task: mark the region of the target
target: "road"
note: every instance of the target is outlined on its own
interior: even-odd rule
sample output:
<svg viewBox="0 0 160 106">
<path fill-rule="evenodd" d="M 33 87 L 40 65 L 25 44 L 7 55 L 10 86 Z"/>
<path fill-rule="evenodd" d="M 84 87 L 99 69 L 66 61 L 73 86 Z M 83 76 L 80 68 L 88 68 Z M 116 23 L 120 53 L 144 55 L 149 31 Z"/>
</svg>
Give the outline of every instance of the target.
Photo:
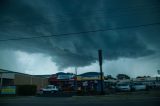
<svg viewBox="0 0 160 106">
<path fill-rule="evenodd" d="M 160 97 L 142 97 L 138 98 L 120 97 L 107 97 L 103 96 L 91 97 L 36 97 L 32 96 L 34 97 L 19 97 L 5 98 L 0 98 L 0 106 L 92 106 L 122 106 L 120 105 L 125 106 L 159 106 L 160 102 Z"/>
</svg>

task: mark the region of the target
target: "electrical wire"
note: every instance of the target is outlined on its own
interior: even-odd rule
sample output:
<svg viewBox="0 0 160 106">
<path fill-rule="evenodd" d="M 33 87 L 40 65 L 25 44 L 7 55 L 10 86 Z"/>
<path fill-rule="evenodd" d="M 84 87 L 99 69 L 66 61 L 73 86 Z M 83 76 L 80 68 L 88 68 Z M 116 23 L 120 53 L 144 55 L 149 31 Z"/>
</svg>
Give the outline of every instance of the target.
<svg viewBox="0 0 160 106">
<path fill-rule="evenodd" d="M 68 37 L 72 35 L 78 35 L 85 36 L 81 34 L 85 34 L 90 33 L 102 32 L 114 30 L 121 30 L 130 29 L 143 27 L 154 26 L 160 25 L 160 22 L 156 22 L 158 23 L 143 24 L 134 26 L 128 26 L 122 27 L 112 28 L 102 29 L 92 30 L 77 32 L 72 32 L 68 33 L 56 34 L 45 36 L 44 35 L 40 36 L 26 37 L 17 38 L 5 39 L 0 40 L 0 42 L 13 41 L 23 40 L 34 39 L 44 38 L 57 37 Z"/>
<path fill-rule="evenodd" d="M 133 28 L 144 27 L 156 25 L 159 25 L 160 24 L 159 22 L 157 23 L 145 24 L 133 26 L 119 27 L 115 28 L 111 28 L 101 29 L 93 30 L 78 32 L 64 33 L 60 34 L 56 34 L 45 36 L 44 35 L 40 36 L 24 37 L 18 38 L 2 39 L 1 38 L 0 42 L 10 41 L 19 40 L 36 39 L 41 38 L 47 37 L 45 38 L 54 37 L 68 37 L 70 35 L 78 35 L 87 33 L 102 32 L 110 30 L 121 30 Z M 135 10 L 138 8 L 149 8 L 147 7 L 151 8 L 149 7 L 156 8 L 160 6 L 158 5 L 136 5 L 138 6 L 129 7 L 119 8 L 118 11 L 120 11 L 122 10 L 124 11 L 122 11 L 123 15 L 124 17 L 124 13 L 123 12 L 126 12 L 124 10 L 127 10 L 128 12 L 128 9 Z M 74 18 L 69 19 L 69 21 L 66 17 L 65 19 L 66 16 L 57 17 L 59 16 L 55 17 L 56 18 L 62 19 L 61 23 L 62 22 L 73 21 L 73 20 L 76 21 L 80 20 L 81 18 L 85 18 L 89 16 L 78 17 L 74 19 Z M 116 11 L 117 9 L 117 8 L 115 9 L 109 9 L 109 11 Z M 104 12 L 104 9 L 96 10 L 99 12 L 102 12 L 100 11 Z M 100 16 L 101 15 L 96 15 L 96 17 L 100 18 L 104 18 Z M 61 21 L 56 21 L 58 22 L 53 24 L 56 24 Z M 118 16 L 115 17 L 118 18 Z M 100 14 L 103 15 L 105 14 Z M 94 12 L 96 12 L 95 10 Z M 122 12 L 118 12 L 120 13 Z"/>
</svg>

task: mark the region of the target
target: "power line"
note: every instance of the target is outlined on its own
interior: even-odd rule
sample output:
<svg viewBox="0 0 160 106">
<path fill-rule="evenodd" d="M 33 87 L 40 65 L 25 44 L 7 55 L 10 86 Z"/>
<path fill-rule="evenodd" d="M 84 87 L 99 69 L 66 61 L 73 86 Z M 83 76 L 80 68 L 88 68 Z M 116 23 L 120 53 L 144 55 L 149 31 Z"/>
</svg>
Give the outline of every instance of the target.
<svg viewBox="0 0 160 106">
<path fill-rule="evenodd" d="M 73 35 L 79 35 L 84 36 L 80 34 L 84 34 L 91 33 L 102 32 L 114 30 L 119 30 L 130 29 L 144 27 L 153 26 L 160 25 L 160 22 L 156 22 L 158 23 L 143 24 L 142 25 L 130 26 L 120 27 L 114 28 L 100 29 L 87 31 L 75 32 L 68 33 L 56 34 L 46 36 L 44 35 L 40 36 L 26 37 L 17 38 L 5 39 L 0 40 L 0 42 L 13 41 L 23 40 L 36 39 L 43 38 L 58 37 L 67 37 Z"/>
<path fill-rule="evenodd" d="M 125 11 L 123 10 L 127 10 L 128 12 L 128 9 L 131 9 L 132 11 L 138 9 L 138 8 L 142 8 L 144 9 L 149 7 L 150 9 L 150 7 L 155 8 L 159 7 L 160 6 L 156 4 L 152 5 L 148 4 L 150 5 L 140 5 L 128 7 L 118 8 L 106 8 L 109 10 L 108 12 L 110 13 L 109 11 L 112 11 L 112 13 L 117 10 L 120 11 L 119 13 L 123 13 L 123 15 L 123 17 L 125 12 L 128 13 Z M 103 31 L 103 30 L 105 31 L 106 29 L 97 29 L 99 30 L 91 31 L 77 32 L 78 33 L 74 32 L 76 33 L 61 34 L 57 34 L 46 36 L 43 35 L 41 36 L 25 37 L 23 38 L 15 38 L 0 40 L 1 41 L 15 40 L 28 39 L 32 39 L 33 37 L 33 39 L 37 38 L 46 37 L 52 37 L 56 35 L 63 36 L 71 34 L 71 35 L 79 33 L 87 33 L 99 31 Z M 79 16 L 76 18 L 66 18 L 65 14 L 63 17 L 63 15 L 59 15 L 54 17 L 56 20 L 56 18 L 59 19 L 63 19 L 60 21 L 53 21 L 57 23 L 53 23 L 55 24 L 67 22 L 74 21 L 80 21 L 82 18 L 84 22 L 85 21 L 89 21 L 87 20 L 89 19 L 85 20 L 84 19 L 91 16 L 86 15 L 86 16 L 79 17 Z M 99 13 L 98 14 L 100 15 L 92 15 L 92 18 L 100 18 L 98 19 L 104 18 L 104 14 L 102 13 L 99 14 Z M 98 10 L 93 10 L 91 11 L 98 12 L 105 12 L 107 10 L 103 9 L 96 9 Z M 119 27 L 117 28 L 112 29 L 110 28 L 106 30 L 116 30 L 120 29 L 118 28 L 123 29 Z M 117 15 L 114 17 L 119 18 L 119 15 L 115 14 Z M 72 15 L 70 12 L 69 15 Z M 47 24 L 49 23 L 44 23 Z M 127 27 L 122 27 L 125 28 Z M 121 11 L 122 9 L 123 11 Z M 122 14 L 119 14 L 121 15 L 122 15 Z"/>
</svg>

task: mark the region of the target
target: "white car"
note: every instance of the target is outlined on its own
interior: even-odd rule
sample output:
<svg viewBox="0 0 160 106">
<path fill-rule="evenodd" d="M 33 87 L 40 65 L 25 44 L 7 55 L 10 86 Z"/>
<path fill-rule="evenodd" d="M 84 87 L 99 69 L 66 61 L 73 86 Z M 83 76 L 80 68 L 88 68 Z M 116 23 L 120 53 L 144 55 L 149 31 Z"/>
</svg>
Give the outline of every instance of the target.
<svg viewBox="0 0 160 106">
<path fill-rule="evenodd" d="M 40 90 L 41 94 L 50 93 L 55 93 L 59 91 L 57 87 L 54 85 L 49 85 L 45 88 L 43 88 Z"/>
<path fill-rule="evenodd" d="M 154 86 L 156 87 L 154 88 L 160 88 L 160 82 L 155 82 Z"/>
<path fill-rule="evenodd" d="M 119 91 L 131 91 L 131 88 L 129 84 L 127 83 L 118 83 L 116 86 L 116 90 Z"/>
<path fill-rule="evenodd" d="M 134 83 L 132 86 L 132 89 L 136 91 L 141 90 L 147 90 L 147 86 L 144 84 L 140 82 L 136 82 L 138 83 Z"/>
</svg>

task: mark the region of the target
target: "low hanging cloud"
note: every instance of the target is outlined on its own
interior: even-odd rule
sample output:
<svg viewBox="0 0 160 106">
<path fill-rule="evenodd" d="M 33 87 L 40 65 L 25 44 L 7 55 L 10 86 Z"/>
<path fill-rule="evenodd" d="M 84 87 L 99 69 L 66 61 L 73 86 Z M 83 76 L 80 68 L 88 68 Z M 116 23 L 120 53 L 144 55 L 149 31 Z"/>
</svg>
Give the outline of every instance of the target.
<svg viewBox="0 0 160 106">
<path fill-rule="evenodd" d="M 156 53 L 156 49 L 149 47 L 150 43 L 158 39 L 159 30 L 156 30 L 160 26 L 152 26 L 148 28 L 155 29 L 155 36 L 157 36 L 157 39 L 150 39 L 152 35 L 148 33 L 145 28 L 141 28 L 118 30 L 113 30 L 98 32 L 75 35 L 62 36 L 58 36 L 59 34 L 79 32 L 101 29 L 113 28 L 131 26 L 154 23 L 159 21 L 159 8 L 156 8 L 160 1 L 154 0 L 152 2 L 149 0 L 141 0 L 141 2 L 138 0 L 132 1 L 124 0 L 124 3 L 114 0 L 109 2 L 102 0 L 99 2 L 95 0 L 91 2 L 91 0 L 79 1 L 69 0 L 31 0 L 33 1 L 25 0 L 13 0 L 0 0 L 0 4 L 1 8 L 0 13 L 0 40 L 34 37 L 39 36 L 43 36 L 58 35 L 55 37 L 44 37 L 36 39 L 35 38 L 26 40 L 13 40 L 2 42 L 0 42 L 0 46 L 1 50 L 19 50 L 24 51 L 30 53 L 41 53 L 52 57 L 52 61 L 54 61 L 59 68 L 63 68 L 72 67 L 76 66 L 79 67 L 87 66 L 97 61 L 97 50 L 102 49 L 103 51 L 104 59 L 109 60 L 115 60 L 121 58 L 137 58 L 152 55 Z"/>
</svg>

